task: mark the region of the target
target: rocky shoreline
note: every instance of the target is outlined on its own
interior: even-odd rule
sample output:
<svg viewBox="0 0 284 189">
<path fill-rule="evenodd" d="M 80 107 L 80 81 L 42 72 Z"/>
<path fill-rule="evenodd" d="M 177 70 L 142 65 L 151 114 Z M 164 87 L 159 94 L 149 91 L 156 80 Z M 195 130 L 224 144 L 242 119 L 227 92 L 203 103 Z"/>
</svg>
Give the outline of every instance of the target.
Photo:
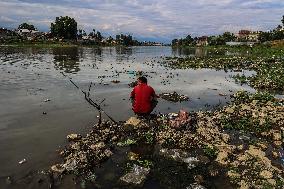
<svg viewBox="0 0 284 189">
<path fill-rule="evenodd" d="M 280 188 L 284 185 L 283 157 L 284 159 L 283 148 L 284 112 L 283 99 L 277 99 L 265 93 L 250 94 L 242 91 L 233 96 L 232 104 L 215 111 L 193 112 L 189 113 L 182 111 L 176 114 L 156 115 L 146 119 L 133 117 L 126 122 L 114 123 L 107 121 L 94 125 L 92 130 L 85 136 L 77 134 L 71 134 L 66 137 L 71 143 L 59 153 L 63 158 L 63 163 L 51 166 L 51 172 L 55 180 L 60 180 L 62 175 L 74 174 L 83 187 L 90 186 L 98 186 L 98 182 L 95 169 L 114 155 L 116 148 L 131 147 L 127 151 L 127 156 L 122 166 L 124 170 L 119 179 L 113 181 L 116 188 L 135 187 L 142 187 L 145 181 L 150 177 L 154 177 L 164 188 L 212 188 L 215 178 L 227 179 L 232 188 Z M 152 149 L 147 155 L 131 151 L 132 146 L 147 146 Z M 169 184 L 171 170 L 175 173 L 180 180 Z M 170 169 L 174 164 L 176 168 L 174 170 Z"/>
</svg>

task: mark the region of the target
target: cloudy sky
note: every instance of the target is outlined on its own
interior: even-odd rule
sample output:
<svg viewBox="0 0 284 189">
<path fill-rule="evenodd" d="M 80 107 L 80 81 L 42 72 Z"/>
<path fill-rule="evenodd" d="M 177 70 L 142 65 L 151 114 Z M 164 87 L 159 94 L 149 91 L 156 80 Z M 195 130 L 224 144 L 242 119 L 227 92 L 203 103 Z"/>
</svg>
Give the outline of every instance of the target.
<svg viewBox="0 0 284 189">
<path fill-rule="evenodd" d="M 78 23 L 79 28 L 85 29 L 88 32 L 94 28 L 101 31 L 104 36 L 109 35 L 114 35 L 120 33 L 126 33 L 134 35 L 137 39 L 149 39 L 167 42 L 174 38 L 184 37 L 188 34 L 194 36 L 219 34 L 225 31 L 237 32 L 240 29 L 263 30 L 271 29 L 281 23 L 281 19 L 284 14 L 284 0 L 0 0 L 0 27 L 16 28 L 20 23 L 25 22 L 32 23 L 39 29 L 43 31 L 48 31 L 51 22 L 55 21 L 55 17 L 67 15 L 75 18 Z"/>
</svg>

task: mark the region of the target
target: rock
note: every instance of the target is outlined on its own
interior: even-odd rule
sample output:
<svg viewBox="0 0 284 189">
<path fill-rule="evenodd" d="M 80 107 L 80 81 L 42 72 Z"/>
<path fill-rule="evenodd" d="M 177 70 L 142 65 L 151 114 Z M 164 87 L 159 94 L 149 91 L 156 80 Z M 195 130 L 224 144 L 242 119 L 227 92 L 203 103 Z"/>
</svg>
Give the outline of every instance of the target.
<svg viewBox="0 0 284 189">
<path fill-rule="evenodd" d="M 195 167 L 199 164 L 200 164 L 200 160 L 195 157 L 193 157 L 188 153 L 179 149 L 161 149 L 159 152 L 159 154 L 167 158 L 172 159 L 176 161 L 181 162 L 188 164 L 188 168 L 191 169 Z"/>
<path fill-rule="evenodd" d="M 228 160 L 228 152 L 224 151 L 220 151 L 217 156 L 217 157 L 215 161 L 223 165 L 227 165 L 228 163 L 227 158 Z"/>
<path fill-rule="evenodd" d="M 270 135 L 270 133 L 268 132 L 261 132 L 261 136 L 262 136 L 266 137 Z"/>
<path fill-rule="evenodd" d="M 51 166 L 51 170 L 54 172 L 56 172 L 60 174 L 62 174 L 65 170 L 65 169 L 61 164 L 58 164 Z"/>
<path fill-rule="evenodd" d="M 230 138 L 231 137 L 227 134 L 221 134 L 221 136 L 224 142 L 227 143 L 229 142 Z"/>
<path fill-rule="evenodd" d="M 185 188 L 187 189 L 206 189 L 204 186 L 200 185 L 197 183 L 192 183 L 194 184 L 189 184 L 191 185 Z"/>
<path fill-rule="evenodd" d="M 273 177 L 273 173 L 267 170 L 264 170 L 260 172 L 260 176 L 265 179 L 271 179 Z"/>
<path fill-rule="evenodd" d="M 199 162 L 199 160 L 195 157 L 187 157 L 189 158 L 184 158 L 182 159 L 184 163 L 187 163 L 188 164 L 188 168 L 191 169 L 196 167 Z"/>
<path fill-rule="evenodd" d="M 12 184 L 12 180 L 10 176 L 9 175 L 6 179 L 6 184 L 8 185 Z"/>
<path fill-rule="evenodd" d="M 210 165 L 208 168 L 209 175 L 213 177 L 214 177 L 218 175 L 219 175 L 219 171 L 218 167 L 214 166 L 215 165 Z"/>
<path fill-rule="evenodd" d="M 241 179 L 240 185 L 240 189 L 249 189 L 250 188 L 248 183 L 246 181 L 242 180 Z"/>
<path fill-rule="evenodd" d="M 90 147 L 90 149 L 94 150 L 98 150 L 104 148 L 105 147 L 105 143 L 103 142 L 98 142 L 100 143 L 92 144 Z"/>
<path fill-rule="evenodd" d="M 273 134 L 273 140 L 278 141 L 280 141 L 282 139 L 281 134 L 281 132 L 279 131 L 275 131 Z"/>
<path fill-rule="evenodd" d="M 76 150 L 80 150 L 80 143 L 77 142 L 73 144 L 70 146 L 71 149 Z"/>
<path fill-rule="evenodd" d="M 69 141 L 73 141 L 81 139 L 83 137 L 79 134 L 69 134 L 68 136 L 67 134 L 67 138 Z"/>
<path fill-rule="evenodd" d="M 202 175 L 194 175 L 194 180 L 199 184 L 203 183 L 204 181 L 204 179 Z"/>
<path fill-rule="evenodd" d="M 125 125 L 131 125 L 135 127 L 139 125 L 141 122 L 141 120 L 135 117 L 131 117 L 126 121 Z"/>
<path fill-rule="evenodd" d="M 128 173 L 121 177 L 119 180 L 123 182 L 122 183 L 130 185 L 141 186 L 143 186 L 144 183 L 148 174 L 149 174 L 150 170 L 149 168 L 145 168 L 134 164 L 133 169 Z"/>
<path fill-rule="evenodd" d="M 275 159 L 279 158 L 279 153 L 276 151 L 272 151 L 272 155 L 274 159 L 275 157 Z"/>
<path fill-rule="evenodd" d="M 279 148 L 282 144 L 282 141 L 274 141 L 274 145 L 278 146 Z"/>
<path fill-rule="evenodd" d="M 272 179 L 267 179 L 267 182 L 274 186 L 276 186 L 277 182 L 276 184 L 276 180 Z"/>
<path fill-rule="evenodd" d="M 237 149 L 241 151 L 242 150 L 244 149 L 244 145 L 242 144 L 240 145 L 239 146 L 238 144 Z"/>
<path fill-rule="evenodd" d="M 139 154 L 137 154 L 133 152 L 129 152 L 128 155 L 128 159 L 132 161 L 134 161 L 138 159 L 139 159 Z"/>
<path fill-rule="evenodd" d="M 240 178 L 241 175 L 238 173 L 234 171 L 231 170 L 227 172 L 228 177 L 232 179 L 235 179 Z"/>
<path fill-rule="evenodd" d="M 256 145 L 259 147 L 263 150 L 266 150 L 268 147 L 268 145 L 262 142 L 260 142 Z"/>
<path fill-rule="evenodd" d="M 67 159 L 67 161 L 61 166 L 64 168 L 68 171 L 74 171 L 76 169 L 77 165 L 77 163 L 75 159 L 69 158 L 71 159 Z"/>
<path fill-rule="evenodd" d="M 106 157 L 111 157 L 109 156 L 113 155 L 112 151 L 108 149 L 107 148 L 104 152 L 104 153 Z"/>
<path fill-rule="evenodd" d="M 227 107 L 225 110 L 226 113 L 232 114 L 234 111 L 235 110 L 231 107 Z"/>
<path fill-rule="evenodd" d="M 240 140 L 244 140 L 249 141 L 250 140 L 250 136 L 248 136 L 244 134 L 242 135 L 240 135 L 239 138 Z"/>
<path fill-rule="evenodd" d="M 197 159 L 201 162 L 200 163 L 204 164 L 208 164 L 210 161 L 208 157 L 207 156 L 200 155 L 196 157 L 198 158 Z"/>
</svg>

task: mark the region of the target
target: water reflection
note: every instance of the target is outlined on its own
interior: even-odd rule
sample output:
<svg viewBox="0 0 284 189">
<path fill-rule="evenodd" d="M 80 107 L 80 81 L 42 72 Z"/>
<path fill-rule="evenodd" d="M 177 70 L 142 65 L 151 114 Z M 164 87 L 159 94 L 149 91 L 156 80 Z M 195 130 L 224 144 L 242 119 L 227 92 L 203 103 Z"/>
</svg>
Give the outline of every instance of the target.
<svg viewBox="0 0 284 189">
<path fill-rule="evenodd" d="M 175 56 L 180 56 L 184 55 L 189 56 L 194 56 L 195 54 L 195 48 L 184 48 L 176 47 L 172 47 L 172 54 Z"/>
<path fill-rule="evenodd" d="M 172 47 L 172 54 L 175 56 L 189 56 L 202 57 L 207 56 L 208 52 L 208 50 L 204 48 L 196 48 L 184 47 L 186 48 L 178 47 Z"/>
<path fill-rule="evenodd" d="M 74 47 L 70 48 L 54 48 L 52 51 L 54 58 L 55 69 L 63 70 L 64 72 L 69 73 L 76 73 L 79 71 L 80 71 L 79 65 L 80 57 L 82 57 L 83 53 L 82 49 L 80 49 L 77 47 Z"/>
<path fill-rule="evenodd" d="M 207 49 L 203 48 L 198 48 L 198 46 L 195 50 L 195 56 L 198 57 L 202 57 L 207 56 L 207 51 L 208 53 Z"/>
<path fill-rule="evenodd" d="M 93 62 L 103 62 L 103 49 L 100 47 L 96 47 L 98 48 L 91 48 L 90 53 L 89 55 L 89 53 L 85 53 L 85 57 L 83 58 L 87 58 L 91 56 Z"/>
<path fill-rule="evenodd" d="M 117 46 L 116 48 L 115 46 L 116 56 L 116 61 L 121 62 L 124 60 L 129 60 L 129 58 L 133 53 L 133 48 L 129 47 Z"/>
</svg>

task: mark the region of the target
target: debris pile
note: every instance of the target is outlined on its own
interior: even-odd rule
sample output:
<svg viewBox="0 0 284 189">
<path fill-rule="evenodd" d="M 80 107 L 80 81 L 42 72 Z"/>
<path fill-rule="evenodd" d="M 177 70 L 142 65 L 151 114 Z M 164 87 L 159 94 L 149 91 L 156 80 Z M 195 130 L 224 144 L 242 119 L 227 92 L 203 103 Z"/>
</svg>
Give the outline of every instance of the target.
<svg viewBox="0 0 284 189">
<path fill-rule="evenodd" d="M 133 117 L 124 123 L 115 124 L 110 122 L 104 122 L 100 125 L 95 125 L 92 131 L 84 137 L 73 133 L 67 137 L 70 142 L 69 146 L 60 153 L 64 159 L 64 163 L 52 166 L 52 171 L 60 174 L 71 173 L 88 180 L 90 178 L 95 179 L 95 168 L 113 154 L 113 149 L 117 147 L 124 148 L 128 146 L 141 146 L 148 145 L 156 147 L 151 157 L 145 156 L 129 151 L 127 163 L 130 169 L 120 176 L 121 183 L 137 186 L 143 185 L 150 172 L 155 176 L 166 179 L 164 174 L 171 174 L 159 171 L 168 171 L 167 163 L 175 162 L 176 170 L 171 171 L 178 175 L 186 174 L 179 186 L 185 188 L 210 186 L 209 180 L 224 173 L 232 184 L 245 188 L 262 188 L 268 186 L 274 188 L 280 188 L 284 183 L 284 173 L 281 167 L 281 159 L 280 154 L 282 142 L 281 134 L 284 127 L 283 116 L 284 118 L 283 100 L 277 99 L 264 93 L 251 94 L 244 92 L 239 92 L 234 95 L 232 104 L 214 112 L 207 112 L 201 111 L 194 113 L 188 113 L 184 111 L 164 115 L 160 114 L 150 119 L 146 119 Z M 162 180 L 165 185 L 171 184 L 166 180 Z"/>
<path fill-rule="evenodd" d="M 101 162 L 102 162 L 111 156 L 112 154 L 111 148 L 113 143 L 117 140 L 116 133 L 119 133 L 120 124 L 115 124 L 108 122 L 104 122 L 100 125 L 98 124 L 94 126 L 92 131 L 84 137 L 78 134 L 71 134 L 66 137 L 70 141 L 70 145 L 62 151 L 61 150 L 60 154 L 64 159 L 64 164 L 57 164 L 51 167 L 51 170 L 60 174 L 65 173 L 69 173 L 79 175 L 92 175 L 95 167 L 99 166 Z"/>
<path fill-rule="evenodd" d="M 172 93 L 163 93 L 159 95 L 162 99 L 164 99 L 168 101 L 177 102 L 188 101 L 189 99 L 189 97 L 181 94 L 176 93 L 178 92 L 174 92 Z"/>
<path fill-rule="evenodd" d="M 122 184 L 132 185 L 137 186 L 135 187 L 142 186 L 145 181 L 148 174 L 150 173 L 150 169 L 139 166 L 135 164 L 134 165 L 131 171 L 120 178 L 120 182 L 121 181 L 124 183 Z"/>
</svg>

